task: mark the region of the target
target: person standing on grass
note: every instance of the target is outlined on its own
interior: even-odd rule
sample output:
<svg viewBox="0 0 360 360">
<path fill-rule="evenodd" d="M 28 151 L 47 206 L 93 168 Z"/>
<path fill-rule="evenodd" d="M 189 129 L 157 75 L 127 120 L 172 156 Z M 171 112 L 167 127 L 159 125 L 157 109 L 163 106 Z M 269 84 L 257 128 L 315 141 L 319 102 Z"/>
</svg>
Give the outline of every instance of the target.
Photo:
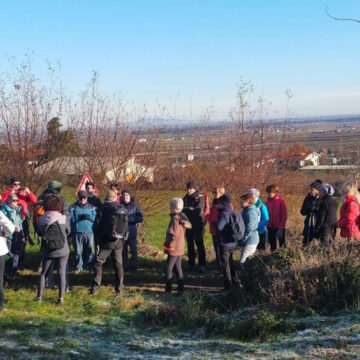
<svg viewBox="0 0 360 360">
<path fill-rule="evenodd" d="M 340 211 L 340 218 L 337 222 L 337 225 L 340 229 L 340 236 L 344 238 L 350 239 L 360 240 L 360 208 L 359 210 L 360 202 L 360 194 L 356 186 L 349 182 L 345 182 L 342 187 L 342 191 L 341 196 L 343 202 Z"/>
<path fill-rule="evenodd" d="M 194 181 L 189 181 L 187 184 L 187 193 L 183 199 L 184 203 L 184 212 L 192 224 L 192 228 L 186 230 L 187 249 L 188 251 L 189 266 L 192 270 L 195 265 L 195 248 L 194 244 L 196 244 L 198 252 L 198 269 L 200 273 L 205 272 L 206 262 L 206 255 L 203 236 L 204 236 L 204 209 L 205 205 L 203 197 L 197 190 L 197 187 Z"/>
<path fill-rule="evenodd" d="M 71 230 L 76 257 L 76 267 L 75 274 L 80 273 L 83 269 L 83 265 L 89 269 L 91 269 L 95 260 L 95 249 L 93 227 L 94 222 L 96 218 L 96 209 L 88 201 L 87 192 L 83 190 L 78 192 L 78 200 L 70 206 L 69 211 L 71 226 Z"/>
<path fill-rule="evenodd" d="M 259 238 L 259 242 L 258 249 L 261 250 L 265 250 L 268 242 L 268 232 L 267 227 L 266 227 L 269 221 L 269 213 L 267 207 L 262 200 L 260 196 L 260 192 L 258 189 L 254 188 L 250 188 L 247 193 L 251 196 L 253 197 L 255 207 L 260 211 L 260 219 L 258 227 Z"/>
<path fill-rule="evenodd" d="M 95 208 L 96 212 L 96 216 L 95 220 L 93 224 L 93 229 L 94 237 L 95 249 L 99 248 L 98 247 L 98 239 L 96 235 L 98 233 L 97 229 L 99 224 L 100 210 L 102 204 L 100 198 L 96 195 L 95 190 L 95 184 L 92 182 L 87 181 L 85 184 L 86 192 L 87 192 L 88 202 L 89 203 Z"/>
<path fill-rule="evenodd" d="M 304 200 L 300 211 L 301 215 L 306 216 L 304 221 L 303 238 L 303 247 L 308 246 L 311 241 L 315 238 L 316 234 L 315 230 L 316 228 L 316 219 L 318 215 L 319 206 L 320 198 L 319 196 L 322 189 L 322 182 L 316 181 L 310 184 L 310 189 L 307 195 Z"/>
<path fill-rule="evenodd" d="M 7 238 L 12 235 L 15 230 L 14 224 L 6 217 L 4 213 L 0 211 L 0 311 L 2 311 L 4 306 L 4 279 L 5 265 L 6 255 L 9 251 L 7 244 Z"/>
<path fill-rule="evenodd" d="M 124 244 L 123 253 L 123 263 L 126 270 L 130 267 L 130 270 L 137 271 L 138 267 L 138 259 L 137 236 L 137 228 L 138 224 L 143 222 L 143 215 L 142 211 L 140 207 L 135 201 L 135 199 L 129 189 L 124 189 L 121 194 L 121 204 L 127 209 L 129 232 L 128 237 Z M 128 258 L 128 248 L 130 248 L 131 257 L 130 264 Z"/>
<path fill-rule="evenodd" d="M 180 198 L 173 198 L 170 202 L 170 222 L 167 230 L 165 243 L 164 244 L 164 252 L 168 254 L 166 270 L 166 284 L 165 291 L 170 294 L 172 290 L 172 277 L 173 269 L 175 268 L 177 275 L 177 280 L 178 286 L 177 290 L 180 294 L 184 289 L 184 283 L 181 262 L 182 256 L 184 255 L 185 243 L 185 233 L 186 229 L 191 229 L 191 224 L 186 215 L 182 212 L 183 208 L 183 200 Z"/>
<path fill-rule="evenodd" d="M 218 219 L 219 213 L 217 205 L 218 200 L 221 196 L 225 194 L 225 188 L 222 186 L 218 186 L 213 189 L 213 199 L 208 216 L 204 218 L 209 224 L 209 231 L 212 236 L 214 249 L 215 251 L 217 268 L 220 275 L 222 274 L 222 267 L 220 247 L 220 239 L 216 229 L 216 224 Z"/>
<path fill-rule="evenodd" d="M 277 239 L 279 242 L 279 246 L 281 247 L 285 246 L 285 230 L 287 218 L 287 208 L 286 204 L 284 200 L 279 194 L 279 186 L 275 184 L 267 186 L 266 190 L 268 197 L 265 203 L 268 209 L 269 214 L 268 231 L 268 235 L 270 246 L 271 251 L 275 251 L 277 248 Z"/>
<path fill-rule="evenodd" d="M 318 212 L 317 212 L 315 232 L 316 236 L 320 241 L 321 245 L 328 245 L 335 240 L 336 233 L 336 229 L 337 209 L 338 205 L 336 201 L 332 198 L 333 190 L 330 184 L 322 184 L 319 194 L 320 199 Z"/>
<path fill-rule="evenodd" d="M 42 267 L 38 291 L 37 301 L 41 303 L 44 291 L 46 279 L 48 276 L 54 265 L 56 265 L 60 280 L 58 304 L 63 304 L 67 282 L 66 280 L 67 264 L 70 251 L 67 238 L 70 233 L 70 226 L 69 221 L 62 212 L 64 206 L 62 198 L 60 196 L 53 194 L 49 194 L 44 199 L 44 206 L 45 214 L 39 218 L 39 230 L 43 239 L 42 248 Z"/>
<path fill-rule="evenodd" d="M 21 255 L 23 251 L 25 244 L 25 240 L 22 225 L 21 208 L 18 204 L 18 197 L 15 192 L 8 195 L 6 202 L 2 203 L 1 210 L 6 217 L 12 222 L 15 227 L 15 231 L 7 237 L 7 244 L 9 252 L 9 258 L 6 263 L 6 267 L 5 271 L 7 280 L 12 280 L 16 277 Z"/>
<path fill-rule="evenodd" d="M 112 190 L 108 190 L 105 199 L 105 201 L 101 207 L 99 229 L 102 232 L 99 234 L 100 240 L 99 245 L 100 249 L 96 258 L 96 262 L 94 268 L 94 278 L 92 286 L 90 290 L 90 295 L 94 296 L 98 294 L 101 285 L 102 275 L 102 268 L 108 257 L 110 254 L 112 256 L 115 275 L 115 291 L 119 296 L 122 292 L 124 275 L 123 266 L 123 246 L 128 234 L 128 222 L 127 211 L 123 204 L 118 204 L 116 191 Z"/>
<path fill-rule="evenodd" d="M 215 226 L 220 244 L 220 251 L 223 277 L 224 281 L 224 290 L 226 291 L 230 289 L 231 287 L 236 285 L 237 281 L 235 267 L 233 259 L 233 253 L 238 245 L 234 240 L 232 236 L 231 217 L 233 212 L 231 202 L 231 195 L 225 194 L 217 199 L 218 216 L 217 221 Z"/>
</svg>

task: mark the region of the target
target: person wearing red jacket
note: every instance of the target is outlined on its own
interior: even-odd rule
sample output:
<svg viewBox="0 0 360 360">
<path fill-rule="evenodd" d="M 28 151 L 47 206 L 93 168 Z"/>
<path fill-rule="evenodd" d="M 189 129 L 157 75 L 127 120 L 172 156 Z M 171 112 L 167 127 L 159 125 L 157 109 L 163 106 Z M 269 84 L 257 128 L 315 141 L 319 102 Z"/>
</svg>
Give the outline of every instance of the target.
<svg viewBox="0 0 360 360">
<path fill-rule="evenodd" d="M 356 186 L 349 182 L 343 183 L 342 192 L 342 196 L 343 202 L 340 211 L 340 218 L 337 222 L 337 225 L 340 229 L 340 236 L 344 238 L 360 240 L 360 231 L 359 227 L 360 217 L 360 210 L 359 206 L 360 202 L 360 195 Z"/>
<path fill-rule="evenodd" d="M 287 218 L 287 208 L 286 204 L 284 200 L 279 194 L 279 186 L 274 184 L 267 186 L 266 191 L 268 195 L 268 198 L 265 203 L 268 209 L 269 215 L 269 221 L 267 225 L 268 230 L 268 234 L 271 251 L 275 251 L 277 248 L 277 240 L 278 238 L 280 247 L 285 246 L 285 230 Z"/>
<path fill-rule="evenodd" d="M 21 208 L 21 215 L 23 222 L 23 229 L 26 242 L 27 240 L 33 246 L 33 242 L 30 237 L 29 224 L 30 216 L 29 206 L 36 204 L 38 200 L 35 194 L 31 192 L 29 188 L 26 187 L 24 188 L 21 187 L 21 183 L 19 179 L 15 177 L 10 179 L 10 187 L 4 191 L 1 195 L 3 201 L 5 202 L 11 193 L 15 193 L 18 197 L 18 204 Z"/>
</svg>

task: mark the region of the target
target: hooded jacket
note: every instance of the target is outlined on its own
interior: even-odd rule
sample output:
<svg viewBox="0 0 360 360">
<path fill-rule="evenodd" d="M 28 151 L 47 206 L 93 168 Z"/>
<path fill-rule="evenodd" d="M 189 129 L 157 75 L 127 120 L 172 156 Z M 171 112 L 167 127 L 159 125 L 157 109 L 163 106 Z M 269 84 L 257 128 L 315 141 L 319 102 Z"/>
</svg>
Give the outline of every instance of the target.
<svg viewBox="0 0 360 360">
<path fill-rule="evenodd" d="M 33 205 L 37 203 L 37 198 L 35 194 L 31 192 L 29 194 L 25 191 L 21 190 L 18 194 L 18 205 L 22 207 L 22 212 L 21 214 L 23 218 L 29 217 L 29 204 Z M 1 198 L 2 196 L 2 201 L 5 202 L 6 201 L 13 190 L 12 188 L 8 188 L 2 193 Z"/>
<path fill-rule="evenodd" d="M 360 241 L 360 232 L 359 228 L 360 216 L 360 212 L 359 205 L 356 200 L 356 197 L 352 195 L 347 195 L 341 207 L 340 212 L 340 218 L 337 222 L 337 226 L 341 229 L 340 236 L 346 238 L 354 238 Z"/>
<path fill-rule="evenodd" d="M 277 229 L 285 229 L 286 225 L 287 217 L 287 209 L 286 204 L 283 198 L 281 198 L 279 194 L 277 194 L 271 199 L 267 199 L 265 203 L 267 207 L 269 214 L 269 219 L 268 228 Z"/>
<path fill-rule="evenodd" d="M 166 243 L 174 242 L 175 247 L 173 253 L 172 251 L 171 256 L 183 256 L 185 249 L 185 230 L 191 228 L 191 224 L 187 217 L 183 212 L 179 214 L 170 214 L 171 219 L 167 230 L 166 239 Z"/>
<path fill-rule="evenodd" d="M 260 221 L 258 226 L 258 230 L 259 234 L 260 234 L 264 233 L 266 225 L 268 224 L 269 220 L 269 213 L 267 207 L 263 202 L 261 198 L 259 197 L 254 204 L 256 207 L 260 212 Z"/>
<path fill-rule="evenodd" d="M 45 232 L 46 227 L 56 222 L 60 225 L 60 229 L 65 240 L 64 245 L 62 249 L 54 250 L 49 250 L 43 247 L 42 252 L 44 257 L 49 258 L 57 258 L 62 257 L 68 255 L 70 251 L 67 239 L 67 237 L 70 233 L 70 225 L 68 220 L 66 216 L 57 211 L 47 211 L 44 215 L 39 218 L 39 227 L 40 233 L 43 237 Z"/>
<path fill-rule="evenodd" d="M 187 216 L 192 225 L 192 228 L 201 229 L 204 225 L 204 210 L 205 204 L 203 196 L 197 192 L 191 194 L 193 195 L 186 194 L 183 199 L 184 203 L 184 207 L 183 211 Z"/>
<path fill-rule="evenodd" d="M 325 238 L 334 231 L 336 225 L 337 211 L 338 204 L 336 202 L 330 195 L 326 195 L 320 199 L 319 205 L 319 209 L 316 216 L 316 231 L 320 237 L 320 239 Z"/>
<path fill-rule="evenodd" d="M 1 206 L 1 210 L 12 223 L 22 231 L 23 230 L 21 214 L 21 207 L 19 206 L 15 207 L 17 208 L 10 207 L 7 203 L 3 203 Z M 13 234 L 9 234 L 7 238 L 7 239 L 11 241 L 13 237 Z"/>
</svg>

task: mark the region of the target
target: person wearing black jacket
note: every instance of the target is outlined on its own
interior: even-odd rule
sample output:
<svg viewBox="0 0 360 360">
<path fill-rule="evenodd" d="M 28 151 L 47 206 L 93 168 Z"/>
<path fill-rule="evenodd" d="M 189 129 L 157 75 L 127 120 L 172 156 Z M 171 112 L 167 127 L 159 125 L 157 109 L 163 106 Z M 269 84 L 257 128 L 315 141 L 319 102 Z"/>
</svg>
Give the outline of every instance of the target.
<svg viewBox="0 0 360 360">
<path fill-rule="evenodd" d="M 220 250 L 222 266 L 223 270 L 224 286 L 225 291 L 229 290 L 231 286 L 236 284 L 236 273 L 233 258 L 233 252 L 236 248 L 237 244 L 233 242 L 231 235 L 231 231 L 230 218 L 232 213 L 231 200 L 231 195 L 224 194 L 218 199 L 216 207 L 217 205 L 219 212 L 218 219 L 216 225 L 217 234 L 220 239 Z"/>
<path fill-rule="evenodd" d="M 184 209 L 183 211 L 186 215 L 191 223 L 192 228 L 186 230 L 186 236 L 188 252 L 188 259 L 189 265 L 192 269 L 195 265 L 195 250 L 194 243 L 196 244 L 198 252 L 198 258 L 199 272 L 204 272 L 206 264 L 206 255 L 203 236 L 204 234 L 204 210 L 205 204 L 203 196 L 197 191 L 197 185 L 192 181 L 187 182 L 187 193 L 183 199 L 184 203 Z"/>
<path fill-rule="evenodd" d="M 319 181 L 314 181 L 310 186 L 310 190 L 304 200 L 300 211 L 301 215 L 305 216 L 303 234 L 304 238 L 303 239 L 303 246 L 306 247 L 315 237 L 315 231 L 317 214 L 319 207 L 319 193 L 322 189 L 322 185 Z"/>
<path fill-rule="evenodd" d="M 121 294 L 123 286 L 123 281 L 124 275 L 122 257 L 123 244 L 127 235 L 127 228 L 126 230 L 126 234 L 121 234 L 116 240 L 112 237 L 113 223 L 113 216 L 120 211 L 126 216 L 126 224 L 127 222 L 127 212 L 124 206 L 117 203 L 117 196 L 116 192 L 112 190 L 108 190 L 104 203 L 101 208 L 99 229 L 101 229 L 101 233 L 99 245 L 100 249 L 99 253 L 96 258 L 96 262 L 94 268 L 94 278 L 92 287 L 90 291 L 90 295 L 95 296 L 98 292 L 101 285 L 102 273 L 102 267 L 109 255 L 112 255 L 115 275 L 115 291 L 117 294 Z"/>
<path fill-rule="evenodd" d="M 337 202 L 334 200 L 330 194 L 329 187 L 331 185 L 323 184 L 319 193 L 320 197 L 319 207 L 316 218 L 316 223 L 315 232 L 320 241 L 323 245 L 327 245 L 335 239 L 336 233 L 337 208 L 338 206 Z"/>
</svg>

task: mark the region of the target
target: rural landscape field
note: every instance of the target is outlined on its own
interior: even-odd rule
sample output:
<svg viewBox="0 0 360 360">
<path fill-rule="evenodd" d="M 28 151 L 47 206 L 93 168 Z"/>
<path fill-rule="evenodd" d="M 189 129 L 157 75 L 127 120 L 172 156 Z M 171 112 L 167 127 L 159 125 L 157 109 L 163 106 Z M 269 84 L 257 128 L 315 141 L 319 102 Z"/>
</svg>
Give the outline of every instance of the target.
<svg viewBox="0 0 360 360">
<path fill-rule="evenodd" d="M 360 4 L 357 0 L 272 0 L 185 1 L 143 0 L 71 1 L 17 0 L 0 4 L 0 283 L 0 332 L 0 359 L 360 359 L 360 121 L 359 60 Z M 56 263 L 53 282 L 47 266 Z M 131 248 L 129 264 L 122 246 Z M 55 223 L 58 237 L 48 230 Z M 51 249 L 49 239 L 61 242 Z"/>
</svg>

